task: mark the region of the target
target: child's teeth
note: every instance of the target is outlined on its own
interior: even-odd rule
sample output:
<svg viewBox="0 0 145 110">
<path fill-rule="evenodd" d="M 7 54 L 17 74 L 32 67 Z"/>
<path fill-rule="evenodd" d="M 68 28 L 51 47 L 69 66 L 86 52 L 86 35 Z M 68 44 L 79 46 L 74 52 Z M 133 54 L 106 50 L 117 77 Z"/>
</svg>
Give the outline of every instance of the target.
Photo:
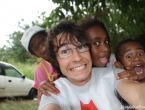
<svg viewBox="0 0 145 110">
<path fill-rule="evenodd" d="M 144 72 L 140 71 L 142 72 L 136 72 L 136 74 L 142 74 Z"/>
</svg>

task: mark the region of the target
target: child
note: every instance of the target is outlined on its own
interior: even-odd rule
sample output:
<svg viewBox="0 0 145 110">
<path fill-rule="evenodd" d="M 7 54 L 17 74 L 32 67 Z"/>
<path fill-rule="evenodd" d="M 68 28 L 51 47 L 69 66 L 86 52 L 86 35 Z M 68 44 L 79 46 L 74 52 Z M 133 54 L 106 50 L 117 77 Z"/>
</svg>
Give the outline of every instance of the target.
<svg viewBox="0 0 145 110">
<path fill-rule="evenodd" d="M 114 67 L 114 63 L 116 60 L 114 54 L 111 54 L 111 57 L 110 55 L 111 51 L 110 46 L 111 42 L 110 39 L 109 34 L 104 24 L 100 20 L 96 19 L 86 19 L 82 21 L 80 25 L 83 30 L 87 36 L 87 37 L 91 44 L 91 53 L 93 61 L 93 66 L 98 67 Z"/>
<path fill-rule="evenodd" d="M 129 69 L 130 70 L 134 70 L 134 72 L 138 75 L 133 76 L 135 77 L 132 76 L 132 80 L 137 79 L 138 81 L 142 81 L 145 77 L 145 51 L 142 45 L 138 42 L 134 40 L 130 39 L 127 39 L 125 40 L 121 42 L 120 42 L 115 51 L 115 56 L 117 61 L 116 61 L 114 65 L 119 68 L 127 70 Z M 117 76 L 119 79 L 120 75 L 120 74 L 118 74 Z M 125 76 L 124 77 L 125 79 Z"/>
<path fill-rule="evenodd" d="M 116 60 L 117 60 L 114 65 L 119 68 L 123 69 L 128 70 L 128 67 L 133 75 L 133 73 L 135 73 L 134 78 L 132 74 L 132 80 L 137 79 L 139 80 L 137 81 L 141 81 L 144 80 L 145 76 L 145 50 L 144 50 L 142 45 L 138 42 L 134 40 L 130 39 L 127 39 L 119 43 L 115 51 Z M 128 107 L 130 106 L 124 99 L 123 100 L 119 94 L 118 93 L 118 97 L 121 102 L 124 106 L 124 107 Z M 119 79 L 120 75 L 121 74 L 117 74 L 117 78 Z M 131 108 L 126 109 L 128 110 L 130 109 L 130 110 L 133 108 L 129 107 Z M 123 77 L 125 78 L 128 76 L 124 77 L 126 76 Z M 127 73 L 126 75 L 128 75 Z"/>
<path fill-rule="evenodd" d="M 51 65 L 48 61 L 48 56 L 46 54 L 46 48 L 47 36 L 46 29 L 42 28 L 38 26 L 34 26 L 30 28 L 26 30 L 26 31 L 23 35 L 21 39 L 21 42 L 25 49 L 33 55 L 38 58 L 41 58 L 41 62 L 39 64 L 36 68 L 34 76 L 34 82 L 35 80 L 34 88 L 38 89 L 39 85 L 44 81 L 49 80 L 50 82 L 56 80 L 57 78 L 57 74 Z"/>
</svg>

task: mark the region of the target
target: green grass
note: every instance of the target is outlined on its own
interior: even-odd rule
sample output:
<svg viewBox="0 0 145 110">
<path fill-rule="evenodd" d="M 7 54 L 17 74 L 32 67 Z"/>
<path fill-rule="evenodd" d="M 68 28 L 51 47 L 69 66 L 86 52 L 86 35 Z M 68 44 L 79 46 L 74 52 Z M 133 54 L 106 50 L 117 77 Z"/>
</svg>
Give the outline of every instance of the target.
<svg viewBox="0 0 145 110">
<path fill-rule="evenodd" d="M 31 100 L 20 99 L 14 100 L 10 100 L 6 99 L 2 101 L 0 101 L 0 110 L 37 110 L 38 108 L 38 106 L 37 101 Z"/>
</svg>

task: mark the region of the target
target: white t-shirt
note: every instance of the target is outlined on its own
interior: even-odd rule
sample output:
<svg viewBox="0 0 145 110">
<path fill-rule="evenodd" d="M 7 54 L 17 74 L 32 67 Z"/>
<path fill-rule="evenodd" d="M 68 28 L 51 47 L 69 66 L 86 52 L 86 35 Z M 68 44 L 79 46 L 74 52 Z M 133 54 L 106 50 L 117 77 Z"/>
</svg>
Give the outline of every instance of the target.
<svg viewBox="0 0 145 110">
<path fill-rule="evenodd" d="M 60 78 L 57 80 L 55 82 L 56 87 L 60 90 L 60 92 L 57 96 L 51 93 L 48 93 L 52 95 L 49 97 L 42 95 L 40 104 L 38 110 L 40 110 L 45 106 L 52 103 L 58 105 L 61 109 L 62 110 L 122 110 L 121 104 L 115 95 L 115 93 L 119 80 L 116 80 L 115 74 L 120 72 L 124 70 L 119 69 L 105 68 L 93 68 L 92 70 L 92 74 L 91 78 L 88 83 L 87 83 L 83 86 L 76 86 L 72 84 L 65 78 Z M 83 108 L 83 106 L 88 106 L 93 108 Z"/>
<path fill-rule="evenodd" d="M 111 53 L 109 61 L 107 64 L 107 67 L 114 68 L 115 68 L 114 64 L 116 60 L 115 55 Z"/>
</svg>

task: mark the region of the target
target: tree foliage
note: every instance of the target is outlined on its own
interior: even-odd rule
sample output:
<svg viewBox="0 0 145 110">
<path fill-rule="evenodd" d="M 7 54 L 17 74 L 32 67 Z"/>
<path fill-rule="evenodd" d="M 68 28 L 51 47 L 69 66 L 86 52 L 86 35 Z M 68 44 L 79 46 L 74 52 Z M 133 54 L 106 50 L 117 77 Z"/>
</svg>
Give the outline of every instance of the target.
<svg viewBox="0 0 145 110">
<path fill-rule="evenodd" d="M 59 5 L 55 8 L 57 9 L 52 10 L 51 14 L 49 16 L 45 16 L 45 12 L 38 16 L 38 17 L 44 21 L 41 25 L 38 21 L 32 22 L 32 26 L 35 25 L 39 25 L 43 27 L 46 28 L 51 28 L 57 24 L 60 21 L 64 19 L 69 19 L 78 24 L 84 19 L 91 17 L 97 18 L 104 22 L 107 28 L 111 38 L 112 44 L 112 50 L 114 50 L 117 44 L 122 40 L 128 38 L 136 39 L 140 41 L 144 46 L 145 48 L 145 0 L 53 0 L 51 1 Z M 19 24 L 19 27 L 24 31 L 16 31 L 9 35 L 10 37 L 9 43 L 11 46 L 9 47 L 5 46 L 2 48 L 0 48 L 0 60 L 6 61 L 8 59 L 15 59 L 16 61 L 27 62 L 27 61 L 31 62 L 32 60 L 30 56 L 22 46 L 20 42 L 20 38 L 21 38 L 25 30 L 31 26 L 29 25 L 21 25 L 22 20 Z"/>
<path fill-rule="evenodd" d="M 46 18 L 42 25 L 45 27 L 49 27 L 50 28 L 57 24 L 60 21 L 66 18 L 70 19 L 75 22 L 78 23 L 79 23 L 80 19 L 86 18 L 86 16 L 93 17 L 97 18 L 104 22 L 110 34 L 113 46 L 113 50 L 119 41 L 120 41 L 127 38 L 138 39 L 143 39 L 142 37 L 138 37 L 145 33 L 145 1 L 143 0 L 60 0 L 53 0 L 51 1 L 59 5 L 58 6 L 58 7 L 52 11 L 52 13 L 47 17 Z"/>
<path fill-rule="evenodd" d="M 31 26 L 26 24 L 22 26 L 20 22 L 18 24 L 19 28 L 23 31 L 15 31 L 11 34 L 9 34 L 9 40 L 7 41 L 9 45 L 10 46 L 5 46 L 2 48 L 0 48 L 0 60 L 3 61 L 9 62 L 11 59 L 17 62 L 27 62 L 32 63 L 36 61 L 34 56 L 30 55 L 25 49 L 22 45 L 20 41 L 21 38 L 26 30 L 31 27 Z M 33 21 L 31 25 L 33 26 L 36 25 L 41 25 L 37 22 L 39 21 L 35 21 L 34 23 Z"/>
</svg>

